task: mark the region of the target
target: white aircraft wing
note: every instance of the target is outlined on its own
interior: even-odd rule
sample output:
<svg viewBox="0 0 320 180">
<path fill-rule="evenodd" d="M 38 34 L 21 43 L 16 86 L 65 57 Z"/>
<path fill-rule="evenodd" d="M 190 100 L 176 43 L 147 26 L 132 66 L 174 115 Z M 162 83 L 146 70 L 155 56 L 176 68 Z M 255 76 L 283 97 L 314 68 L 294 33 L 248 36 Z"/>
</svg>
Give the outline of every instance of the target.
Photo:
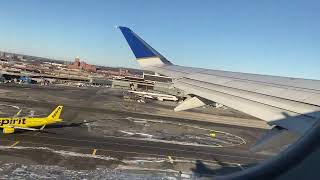
<svg viewBox="0 0 320 180">
<path fill-rule="evenodd" d="M 9 127 L 16 129 L 28 130 L 33 131 L 42 131 L 45 127 L 47 125 L 43 125 L 40 129 L 27 127 L 12 126 Z"/>
<path fill-rule="evenodd" d="M 26 130 L 35 131 L 39 131 L 40 129 L 33 128 L 23 127 L 15 126 L 11 126 L 11 128 L 18 129 Z"/>
<path fill-rule="evenodd" d="M 234 72 L 187 67 L 174 65 L 158 52 L 149 45 L 130 29 L 126 27 L 119 27 L 135 56 L 142 69 L 156 72 L 163 75 L 169 76 L 175 79 L 174 83 L 174 87 L 181 89 L 193 97 L 181 104 L 184 108 L 178 107 L 176 109 L 184 109 L 193 108 L 205 104 L 201 99 L 211 100 L 266 121 L 273 128 L 261 140 L 255 147 L 256 149 L 265 148 L 275 139 L 295 139 L 301 136 L 313 126 L 320 116 L 320 80 L 314 80 L 284 77 L 263 75 Z"/>
</svg>

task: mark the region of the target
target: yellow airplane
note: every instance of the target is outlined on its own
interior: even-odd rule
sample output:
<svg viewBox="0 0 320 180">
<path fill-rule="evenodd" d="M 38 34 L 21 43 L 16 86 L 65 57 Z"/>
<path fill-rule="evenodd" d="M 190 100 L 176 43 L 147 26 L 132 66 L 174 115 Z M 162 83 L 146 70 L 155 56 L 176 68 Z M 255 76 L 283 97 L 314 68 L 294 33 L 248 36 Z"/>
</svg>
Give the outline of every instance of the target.
<svg viewBox="0 0 320 180">
<path fill-rule="evenodd" d="M 18 117 L 21 111 L 21 109 L 14 117 L 4 118 L 0 118 L 0 128 L 3 128 L 3 133 L 7 134 L 14 133 L 15 129 L 29 130 L 34 131 L 39 131 L 43 130 L 46 125 L 55 123 L 63 121 L 60 119 L 60 115 L 62 111 L 63 107 L 64 106 L 59 106 L 47 117 L 40 118 L 26 117 Z M 31 127 L 41 127 L 40 129 L 34 128 Z"/>
</svg>

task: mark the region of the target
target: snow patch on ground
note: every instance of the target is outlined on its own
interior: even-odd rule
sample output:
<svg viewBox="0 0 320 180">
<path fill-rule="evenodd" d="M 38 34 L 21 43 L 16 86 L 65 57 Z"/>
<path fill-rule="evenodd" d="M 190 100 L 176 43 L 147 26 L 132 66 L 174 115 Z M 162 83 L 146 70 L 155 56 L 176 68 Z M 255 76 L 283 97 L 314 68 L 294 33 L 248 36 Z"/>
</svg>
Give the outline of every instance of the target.
<svg viewBox="0 0 320 180">
<path fill-rule="evenodd" d="M 173 180 L 178 179 L 178 175 L 176 175 L 176 172 L 167 172 L 169 171 L 162 172 L 156 171 L 159 173 L 149 173 L 141 172 L 142 170 L 145 171 L 149 169 L 140 169 L 140 171 L 136 169 L 128 168 L 124 168 L 117 170 L 110 169 L 106 168 L 97 168 L 93 170 L 73 170 L 67 169 L 63 167 L 58 166 L 38 165 L 26 165 L 14 163 L 8 163 L 2 164 L 0 161 L 0 175 L 1 179 L 109 179 L 116 179 L 131 180 L 142 179 L 165 180 L 171 179 Z"/>
<path fill-rule="evenodd" d="M 42 150 L 47 151 L 58 154 L 65 157 L 68 156 L 88 158 L 92 158 L 104 160 L 118 160 L 118 159 L 108 156 L 94 155 L 96 156 L 94 156 L 90 154 L 86 154 L 75 152 L 60 150 L 55 150 L 51 148 L 45 147 L 35 147 L 17 146 L 12 147 L 6 146 L 0 146 L 0 150 L 18 149 L 35 150 Z"/>
</svg>

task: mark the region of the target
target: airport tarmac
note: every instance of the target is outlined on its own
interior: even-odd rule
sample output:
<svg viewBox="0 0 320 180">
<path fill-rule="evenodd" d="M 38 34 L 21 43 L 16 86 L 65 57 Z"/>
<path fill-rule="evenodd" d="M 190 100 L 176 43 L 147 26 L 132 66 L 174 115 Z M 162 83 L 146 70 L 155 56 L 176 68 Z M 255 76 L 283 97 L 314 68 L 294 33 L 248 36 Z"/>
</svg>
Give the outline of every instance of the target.
<svg viewBox="0 0 320 180">
<path fill-rule="evenodd" d="M 95 171 L 103 171 L 123 173 L 131 173 L 169 175 L 175 177 L 182 174 L 190 176 L 196 174 L 201 174 L 209 177 L 241 170 L 258 163 L 273 156 L 273 153 L 255 154 L 248 150 L 266 130 L 262 128 L 241 126 L 211 122 L 210 116 L 222 117 L 224 112 L 215 113 L 187 112 L 187 117 L 180 118 L 171 110 L 171 106 L 160 105 L 156 103 L 148 104 L 142 104 L 135 102 L 128 104 L 122 100 L 120 91 L 98 88 L 85 88 L 49 87 L 25 86 L 21 87 L 17 85 L 13 86 L 0 85 L 0 98 L 1 102 L 0 109 L 1 116 L 11 116 L 19 109 L 23 109 L 22 115 L 29 115 L 31 111 L 34 116 L 45 116 L 58 104 L 64 105 L 62 117 L 64 121 L 63 123 L 46 127 L 44 132 L 19 131 L 13 134 L 0 134 L 0 162 L 5 166 L 0 167 L 0 174 L 4 177 L 14 174 L 19 169 L 27 169 L 31 171 L 39 166 L 46 166 L 48 170 L 45 174 L 51 173 L 50 167 L 59 167 L 62 174 L 70 171 L 81 172 L 95 172 L 99 174 L 104 174 Z M 224 119 L 232 119 L 237 118 L 259 123 L 261 122 L 241 114 L 237 117 L 235 113 L 226 112 Z M 192 118 L 200 114 L 204 117 L 208 117 L 208 121 Z M 209 134 L 215 132 L 216 137 L 212 138 Z M 18 173 L 17 177 L 24 176 Z"/>
</svg>

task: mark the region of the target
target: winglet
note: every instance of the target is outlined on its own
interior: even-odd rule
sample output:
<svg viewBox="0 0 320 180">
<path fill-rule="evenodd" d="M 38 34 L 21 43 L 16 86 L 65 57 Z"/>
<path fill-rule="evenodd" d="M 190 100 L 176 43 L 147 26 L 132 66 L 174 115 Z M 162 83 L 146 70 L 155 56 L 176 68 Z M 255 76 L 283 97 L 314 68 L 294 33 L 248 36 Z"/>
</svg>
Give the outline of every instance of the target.
<svg viewBox="0 0 320 180">
<path fill-rule="evenodd" d="M 126 27 L 119 26 L 118 28 L 119 28 L 124 36 L 130 47 L 141 67 L 145 69 L 148 69 L 148 67 L 155 67 L 167 65 L 171 65 L 172 63 L 165 58 L 158 52 L 154 49 L 141 38 L 135 33 L 130 29 Z"/>
</svg>

